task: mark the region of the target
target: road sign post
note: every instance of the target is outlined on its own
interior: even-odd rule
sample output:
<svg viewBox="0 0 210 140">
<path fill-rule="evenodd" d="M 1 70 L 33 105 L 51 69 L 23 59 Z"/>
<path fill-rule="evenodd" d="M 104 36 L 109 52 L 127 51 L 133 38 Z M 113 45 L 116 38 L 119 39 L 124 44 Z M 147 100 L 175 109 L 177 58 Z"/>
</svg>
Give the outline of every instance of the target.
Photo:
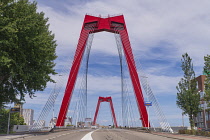
<svg viewBox="0 0 210 140">
<path fill-rule="evenodd" d="M 147 108 L 148 116 L 148 131 L 149 129 L 149 106 L 152 106 L 152 102 L 146 101 L 144 102 L 146 103 L 144 103 Z"/>
<path fill-rule="evenodd" d="M 20 112 L 20 108 L 14 108 L 16 107 L 12 108 L 10 106 L 9 111 L 8 124 L 7 131 L 7 135 L 9 135 L 9 131 L 11 130 L 9 130 L 10 124 L 11 113 Z"/>
</svg>

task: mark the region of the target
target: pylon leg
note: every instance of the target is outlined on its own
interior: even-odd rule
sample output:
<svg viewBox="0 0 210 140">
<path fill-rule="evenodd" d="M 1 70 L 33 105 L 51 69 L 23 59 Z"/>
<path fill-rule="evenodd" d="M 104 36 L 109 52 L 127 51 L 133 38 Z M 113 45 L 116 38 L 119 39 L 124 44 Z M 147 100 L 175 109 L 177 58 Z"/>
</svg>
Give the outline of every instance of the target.
<svg viewBox="0 0 210 140">
<path fill-rule="evenodd" d="M 138 75 L 132 51 L 128 37 L 127 31 L 125 30 L 120 30 L 119 33 L 121 38 L 124 51 L 124 52 L 128 66 L 129 71 L 130 75 L 134 90 L 137 101 L 138 106 L 142 122 L 142 126 L 145 127 L 150 127 L 147 125 L 151 125 L 148 122 L 148 116 L 146 108 L 144 104 L 144 100 L 142 90 L 140 85 L 140 81 Z"/>
<path fill-rule="evenodd" d="M 100 97 L 99 96 L 98 101 L 95 113 L 93 123 L 91 124 L 96 125 L 96 121 L 98 114 L 99 109 L 101 102 L 109 102 L 111 110 L 112 116 L 114 123 L 115 127 L 118 127 L 117 123 L 114 109 L 112 101 L 112 98 L 110 97 Z"/>
<path fill-rule="evenodd" d="M 92 125 L 96 125 L 96 121 L 98 114 L 99 109 L 101 101 L 100 102 L 100 97 L 99 97 L 96 109 L 93 122 Z"/>
<path fill-rule="evenodd" d="M 58 118 L 56 125 L 57 126 L 62 126 L 64 125 L 64 121 L 68 110 L 70 101 L 77 77 L 81 62 L 82 58 L 82 57 L 84 53 L 86 42 L 88 38 L 89 30 L 84 30 L 84 28 L 81 32 L 81 33 L 78 45 L 77 46 L 76 52 L 74 58 L 74 59 L 70 72 L 64 95 Z"/>
</svg>

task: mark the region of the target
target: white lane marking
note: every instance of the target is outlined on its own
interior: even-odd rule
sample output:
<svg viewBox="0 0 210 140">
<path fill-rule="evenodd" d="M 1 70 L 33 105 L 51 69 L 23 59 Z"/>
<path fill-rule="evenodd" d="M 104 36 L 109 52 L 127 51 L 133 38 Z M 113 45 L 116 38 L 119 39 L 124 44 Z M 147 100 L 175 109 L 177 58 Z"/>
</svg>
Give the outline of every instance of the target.
<svg viewBox="0 0 210 140">
<path fill-rule="evenodd" d="M 95 131 L 97 131 L 95 130 L 93 131 L 92 131 L 85 135 L 81 140 L 93 140 L 91 136 L 91 134 Z"/>
</svg>

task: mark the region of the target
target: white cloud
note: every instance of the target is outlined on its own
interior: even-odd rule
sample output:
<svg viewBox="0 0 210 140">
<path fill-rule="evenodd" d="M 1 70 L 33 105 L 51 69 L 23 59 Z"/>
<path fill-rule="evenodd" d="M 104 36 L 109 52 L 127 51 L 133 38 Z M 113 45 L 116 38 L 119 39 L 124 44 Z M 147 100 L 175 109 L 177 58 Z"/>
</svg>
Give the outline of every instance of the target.
<svg viewBox="0 0 210 140">
<path fill-rule="evenodd" d="M 176 91 L 176 87 L 179 81 L 180 81 L 180 77 L 174 77 L 164 76 L 148 75 L 149 79 L 149 82 L 150 86 L 152 89 L 155 95 L 156 94 L 161 94 L 163 97 L 163 94 L 169 95 L 173 95 L 177 93 Z"/>
<path fill-rule="evenodd" d="M 111 93 L 120 93 L 121 91 L 121 87 L 120 89 L 121 84 L 121 80 L 120 77 L 112 76 L 97 76 L 89 75 L 88 78 L 89 82 L 88 83 L 88 89 L 90 93 L 91 94 L 103 92 L 106 92 L 110 94 Z"/>
<path fill-rule="evenodd" d="M 37 97 L 34 97 L 31 99 L 30 97 L 26 96 L 25 100 L 27 104 L 40 105 L 41 105 L 45 104 L 48 98 L 49 94 L 43 93 L 36 93 L 36 95 L 35 96 Z"/>
<path fill-rule="evenodd" d="M 171 43 L 166 47 L 168 48 L 164 54 L 164 59 L 173 58 L 174 61 L 179 61 L 182 53 L 188 52 L 193 59 L 195 66 L 203 66 L 203 56 L 207 54 L 210 51 L 209 46 L 210 45 L 208 36 L 210 35 L 209 22 L 210 17 L 207 13 L 209 12 L 208 1 L 199 2 L 197 1 L 191 1 L 191 5 L 187 3 L 190 1 L 175 2 L 177 1 L 166 1 L 162 2 L 158 1 L 153 2 L 149 1 L 127 1 L 123 2 L 115 1 L 91 1 L 83 5 L 78 4 L 76 5 L 65 5 L 69 11 L 69 13 L 60 12 L 48 7 L 44 5 L 39 5 L 39 10 L 44 11 L 48 17 L 50 17 L 51 28 L 56 35 L 59 44 L 58 49 L 58 55 L 67 53 L 75 49 L 79 36 L 83 19 L 86 13 L 90 13 L 94 15 L 106 15 L 114 13 L 124 13 L 131 41 L 134 51 L 143 55 L 145 59 L 152 61 L 159 57 L 158 53 L 150 55 L 151 49 L 161 47 L 161 42 Z M 92 42 L 97 45 L 96 50 L 97 51 L 105 52 L 110 54 L 117 53 L 110 47 L 106 48 L 109 44 L 111 46 L 116 44 L 108 42 L 102 44 L 102 40 L 106 38 L 111 40 L 112 36 L 101 36 L 98 34 L 94 35 L 100 37 Z M 173 49 L 173 53 L 169 52 Z"/>
</svg>

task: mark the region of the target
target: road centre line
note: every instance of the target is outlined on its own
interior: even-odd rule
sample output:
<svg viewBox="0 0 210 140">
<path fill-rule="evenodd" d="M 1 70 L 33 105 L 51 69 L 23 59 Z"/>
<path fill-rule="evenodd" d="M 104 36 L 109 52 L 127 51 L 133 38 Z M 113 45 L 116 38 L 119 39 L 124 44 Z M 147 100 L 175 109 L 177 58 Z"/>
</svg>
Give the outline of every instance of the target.
<svg viewBox="0 0 210 140">
<path fill-rule="evenodd" d="M 92 131 L 85 135 L 81 140 L 93 140 L 91 134 L 97 130 L 93 130 L 95 131 Z"/>
</svg>

